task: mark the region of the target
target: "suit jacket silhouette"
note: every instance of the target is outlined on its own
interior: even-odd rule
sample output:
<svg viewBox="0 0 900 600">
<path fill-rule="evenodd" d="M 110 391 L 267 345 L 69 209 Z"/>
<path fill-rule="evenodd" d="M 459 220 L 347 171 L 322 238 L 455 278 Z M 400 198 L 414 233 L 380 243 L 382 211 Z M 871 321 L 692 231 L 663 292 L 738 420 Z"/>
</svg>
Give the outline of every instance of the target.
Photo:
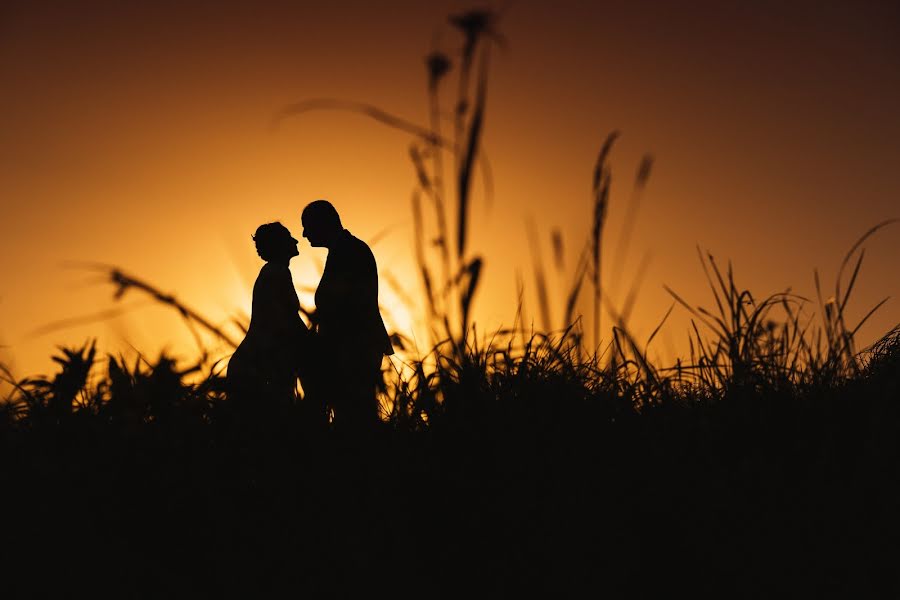
<svg viewBox="0 0 900 600">
<path fill-rule="evenodd" d="M 324 343 L 345 350 L 383 355 L 393 354 L 393 349 L 378 307 L 378 285 L 377 268 L 374 256 L 367 244 L 344 229 L 337 242 L 330 247 L 323 274 L 315 294 L 319 335 Z"/>
</svg>

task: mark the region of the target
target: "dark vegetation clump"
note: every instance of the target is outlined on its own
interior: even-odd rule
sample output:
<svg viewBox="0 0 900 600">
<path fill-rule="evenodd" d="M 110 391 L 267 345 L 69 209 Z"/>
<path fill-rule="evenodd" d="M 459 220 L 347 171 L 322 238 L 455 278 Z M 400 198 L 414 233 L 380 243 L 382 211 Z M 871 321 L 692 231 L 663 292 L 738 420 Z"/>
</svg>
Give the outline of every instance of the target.
<svg viewBox="0 0 900 600">
<path fill-rule="evenodd" d="M 209 597 L 663 597 L 681 592 L 726 598 L 898 596 L 897 543 L 900 538 L 900 333 L 896 328 L 866 351 L 855 348 L 856 325 L 846 323 L 845 309 L 862 263 L 862 243 L 886 222 L 867 232 L 846 256 L 833 297 L 824 300 L 817 276 L 817 326 L 807 300 L 787 291 L 761 299 L 736 284 L 732 268 L 701 254 L 716 307 L 706 310 L 669 291 L 692 316 L 691 354 L 667 368 L 654 363 L 646 351 L 659 330 L 639 342 L 627 326 L 638 284 L 615 307 L 604 287 L 601 265 L 612 178 L 607 158 L 619 133 L 606 137 L 595 167 L 589 213 L 592 217 L 567 295 L 561 330 L 554 334 L 537 234 L 531 227 L 532 253 L 541 329 L 532 333 L 521 296 L 512 328 L 478 337 L 470 312 L 486 263 L 467 234 L 473 172 L 488 169 L 480 143 L 484 123 L 489 45 L 500 41 L 497 15 L 475 11 L 450 20 L 463 36 L 450 139 L 442 134 L 440 91 L 453 66 L 450 57 L 436 50 L 426 59 L 431 124 L 425 128 L 366 104 L 318 98 L 289 106 L 278 119 L 323 107 L 359 111 L 416 137 L 409 151 L 418 181 L 413 198 L 416 256 L 433 351 L 392 363 L 380 392 L 383 419 L 370 431 L 341 431 L 299 399 L 238 404 L 225 393 L 223 375 L 204 350 L 194 365 L 182 367 L 165 354 L 153 362 L 98 355 L 93 344 L 61 351 L 55 377 L 17 380 L 3 370 L 12 390 L 0 407 L 0 470 L 2 474 L 0 560 L 4 597 L 111 596 L 126 598 Z M 174 308 L 193 331 L 206 330 L 234 348 L 235 343 L 222 329 L 140 279 L 110 268 L 117 298 L 134 289 Z M 654 160 L 647 155 L 638 169 L 625 227 L 629 233 Z M 589 289 L 590 337 L 582 334 L 581 289 Z M 564 239 L 553 231 L 556 269 L 564 269 Z M 601 308 L 611 333 L 602 340 Z M 455 176 L 444 178 L 446 157 Z M 853 264 L 845 291 L 842 273 Z"/>
</svg>

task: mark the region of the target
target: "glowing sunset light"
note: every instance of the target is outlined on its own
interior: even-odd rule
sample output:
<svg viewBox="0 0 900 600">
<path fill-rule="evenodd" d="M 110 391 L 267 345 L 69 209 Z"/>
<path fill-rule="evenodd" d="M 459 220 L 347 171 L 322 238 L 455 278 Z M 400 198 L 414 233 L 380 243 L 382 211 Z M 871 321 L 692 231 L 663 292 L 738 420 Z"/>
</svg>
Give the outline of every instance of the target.
<svg viewBox="0 0 900 600">
<path fill-rule="evenodd" d="M 6 228 L 0 242 L 4 262 L 0 293 L 0 355 L 18 375 L 50 371 L 52 347 L 98 337 L 104 350 L 156 353 L 165 346 L 187 357 L 196 344 L 177 316 L 158 307 L 136 308 L 108 322 L 72 326 L 33 336 L 44 326 L 115 308 L 111 287 L 92 283 L 89 275 L 58 267 L 67 260 L 113 263 L 156 284 L 223 327 L 249 308 L 249 294 L 259 263 L 248 236 L 258 224 L 274 220 L 299 230 L 299 209 L 315 198 L 328 198 L 339 207 L 349 229 L 363 240 L 390 231 L 374 248 L 380 267 L 419 304 L 411 311 L 383 277 L 381 302 L 399 332 L 424 344 L 425 329 L 414 331 L 426 310 L 415 254 L 411 194 L 418 178 L 408 150 L 415 136 L 356 112 L 324 110 L 295 115 L 270 128 L 277 111 L 308 98 L 331 98 L 370 105 L 427 129 L 433 121 L 427 55 L 448 57 L 452 69 L 438 78 L 440 131 L 451 136 L 461 55 L 443 15 L 462 14 L 462 5 L 395 2 L 389 19 L 367 2 L 341 2 L 324 5 L 221 6 L 211 21 L 205 10 L 166 3 L 138 8 L 102 1 L 83 8 L 15 3 L 4 15 L 0 62 L 7 92 L 0 99 L 5 126 L 0 141 L 0 191 Z M 484 259 L 471 319 L 484 333 L 514 324 L 521 279 L 527 326 L 542 324 L 525 223 L 533 218 L 547 282 L 552 328 L 561 328 L 567 293 L 591 227 L 591 170 L 602 141 L 612 129 L 623 132 L 610 156 L 612 179 L 602 261 L 613 304 L 621 307 L 637 289 L 630 325 L 639 337 L 648 336 L 673 302 L 663 283 L 697 305 L 712 302 L 694 246 L 711 251 L 722 264 L 732 258 L 739 283 L 762 294 L 791 288 L 813 298 L 812 268 L 818 267 L 828 287 L 849 244 L 869 227 L 898 213 L 897 45 L 890 27 L 892 7 L 819 5 L 812 25 L 799 5 L 772 11 L 712 3 L 690 15 L 661 2 L 604 7 L 575 2 L 513 6 L 493 25 L 504 41 L 492 50 L 484 124 L 484 148 L 494 195 L 486 196 L 482 168 L 475 165 L 466 252 Z M 867 242 L 867 256 L 848 310 L 859 319 L 884 296 L 898 296 L 897 235 L 886 231 Z M 689 315 L 677 308 L 650 350 L 669 361 L 685 349 Z M 292 271 L 304 305 L 309 306 L 324 255 L 302 244 Z M 860 340 L 871 341 L 899 320 L 891 299 L 859 330 Z M 628 217 L 635 175 L 646 153 L 656 157 L 638 208 Z M 456 231 L 455 197 L 447 191 L 448 227 Z M 583 290 L 576 312 L 591 318 L 590 294 Z M 446 185 L 457 178 L 453 157 L 444 155 Z M 553 243 L 561 244 L 563 271 L 554 267 Z"/>
</svg>

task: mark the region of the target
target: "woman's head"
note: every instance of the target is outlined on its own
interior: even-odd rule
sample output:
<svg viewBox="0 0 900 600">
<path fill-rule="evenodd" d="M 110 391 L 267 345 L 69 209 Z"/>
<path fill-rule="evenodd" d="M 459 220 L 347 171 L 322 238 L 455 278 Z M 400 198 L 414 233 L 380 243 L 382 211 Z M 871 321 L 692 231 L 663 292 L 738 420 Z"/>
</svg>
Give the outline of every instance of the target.
<svg viewBox="0 0 900 600">
<path fill-rule="evenodd" d="M 255 242 L 258 255 L 266 262 L 275 261 L 288 261 L 299 254 L 297 246 L 298 242 L 291 234 L 288 229 L 279 222 L 274 222 L 260 225 L 252 237 Z"/>
</svg>

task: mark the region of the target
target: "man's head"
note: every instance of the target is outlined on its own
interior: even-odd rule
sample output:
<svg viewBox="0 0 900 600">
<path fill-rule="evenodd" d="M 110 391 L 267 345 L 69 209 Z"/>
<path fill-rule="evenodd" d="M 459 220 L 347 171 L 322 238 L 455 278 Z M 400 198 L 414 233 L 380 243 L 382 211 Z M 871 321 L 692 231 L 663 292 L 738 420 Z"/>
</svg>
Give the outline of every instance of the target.
<svg viewBox="0 0 900 600">
<path fill-rule="evenodd" d="M 329 247 L 333 241 L 343 230 L 340 218 L 334 206 L 326 200 L 316 200 L 305 207 L 301 216 L 301 220 L 303 227 L 303 235 L 313 247 Z"/>
</svg>

